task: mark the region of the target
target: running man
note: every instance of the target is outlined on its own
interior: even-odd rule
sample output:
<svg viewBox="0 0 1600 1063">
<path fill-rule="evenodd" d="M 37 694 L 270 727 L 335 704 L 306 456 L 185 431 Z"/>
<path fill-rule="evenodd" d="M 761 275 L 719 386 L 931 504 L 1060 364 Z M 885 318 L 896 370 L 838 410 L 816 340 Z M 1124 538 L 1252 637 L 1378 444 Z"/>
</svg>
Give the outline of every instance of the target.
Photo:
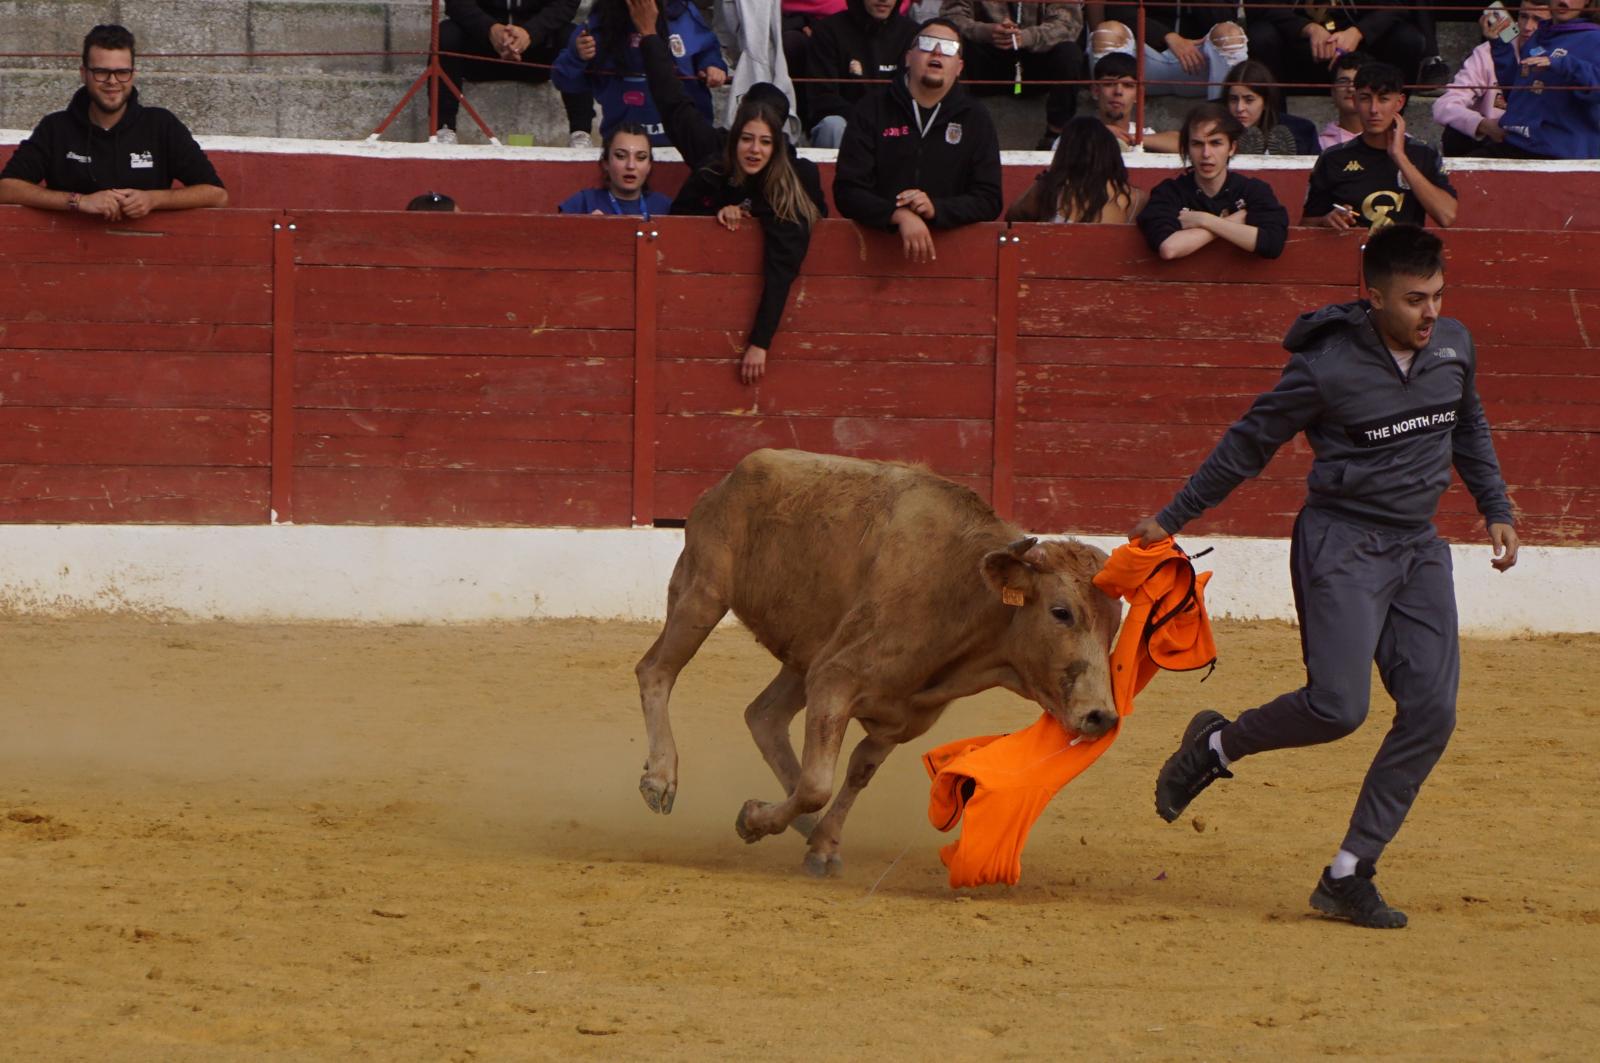
<svg viewBox="0 0 1600 1063">
<path fill-rule="evenodd" d="M 1314 453 L 1306 501 L 1294 524 L 1289 564 L 1308 680 L 1304 686 L 1230 720 L 1210 709 L 1196 714 L 1156 780 L 1156 810 L 1172 823 L 1201 791 L 1251 753 L 1331 742 L 1356 731 L 1368 714 L 1371 662 L 1376 659 L 1385 689 L 1396 700 L 1395 720 L 1367 773 L 1343 842 L 1309 900 L 1318 911 L 1369 928 L 1403 928 L 1407 916 L 1384 901 L 1373 883 L 1376 862 L 1400 826 L 1453 731 L 1459 671 L 1457 618 L 1450 550 L 1431 522 L 1455 467 L 1486 520 L 1494 569 L 1504 572 L 1516 564 L 1518 547 L 1511 506 L 1476 389 L 1474 342 L 1461 322 L 1440 316 L 1444 282 L 1441 240 L 1417 226 L 1398 224 L 1371 235 L 1362 259 L 1369 300 L 1333 305 L 1302 315 L 1283 341 L 1291 356 L 1277 386 L 1257 398 L 1163 511 L 1136 524 L 1129 537 L 1148 543 L 1177 532 L 1264 468 L 1277 449 L 1303 430 Z"/>
</svg>

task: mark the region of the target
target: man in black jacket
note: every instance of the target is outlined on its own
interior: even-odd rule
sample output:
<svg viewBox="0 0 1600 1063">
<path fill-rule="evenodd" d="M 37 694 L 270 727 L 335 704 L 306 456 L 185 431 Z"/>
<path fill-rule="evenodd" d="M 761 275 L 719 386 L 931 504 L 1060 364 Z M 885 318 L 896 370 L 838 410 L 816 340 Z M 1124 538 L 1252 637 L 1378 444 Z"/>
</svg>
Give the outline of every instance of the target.
<svg viewBox="0 0 1600 1063">
<path fill-rule="evenodd" d="M 1345 0 L 1323 1 L 1278 7 L 1250 8 L 1247 28 L 1249 57 L 1266 64 L 1286 84 L 1325 84 L 1331 81 L 1333 63 L 1341 56 L 1359 50 L 1400 68 L 1407 79 L 1417 76 L 1428 47 L 1421 32 L 1408 16 L 1409 0 L 1366 0 L 1359 4 Z M 1288 87 L 1284 93 L 1311 94 L 1321 90 Z"/>
<path fill-rule="evenodd" d="M 997 218 L 1003 208 L 998 140 L 993 124 L 984 107 L 957 82 L 962 68 L 960 36 L 953 23 L 938 17 L 922 23 L 906 56 L 906 75 L 864 97 L 852 112 L 837 160 L 833 196 L 840 214 L 866 225 L 899 231 L 907 259 L 923 263 L 936 257 L 930 228 L 948 229 Z"/>
<path fill-rule="evenodd" d="M 1407 916 L 1384 901 L 1372 881 L 1377 861 L 1401 825 L 1453 732 L 1459 674 L 1459 646 L 1451 551 L 1431 522 L 1455 469 L 1486 520 L 1492 566 L 1503 573 L 1515 564 L 1519 547 L 1512 510 L 1476 385 L 1476 353 L 1471 335 L 1459 321 L 1440 316 L 1444 283 L 1442 242 L 1419 227 L 1395 224 L 1370 236 L 1362 257 L 1369 300 L 1327 306 L 1298 318 L 1283 341 L 1291 355 L 1276 388 L 1259 396 L 1165 508 L 1135 526 L 1129 537 L 1150 545 L 1223 502 L 1243 481 L 1262 472 L 1277 449 L 1303 431 L 1313 453 L 1307 499 L 1293 526 L 1289 563 L 1306 669 L 1306 685 L 1229 719 L 1210 709 L 1197 714 L 1156 778 L 1156 811 L 1170 823 L 1214 780 L 1232 777 L 1232 763 L 1260 752 L 1328 743 L 1355 732 L 1368 715 L 1373 662 L 1395 704 L 1395 718 L 1366 776 L 1342 843 L 1310 897 L 1312 908 L 1372 928 L 1403 928 Z"/>
<path fill-rule="evenodd" d="M 548 82 L 551 66 L 571 35 L 579 0 L 444 0 L 447 17 L 439 23 L 440 53 L 465 53 L 484 57 L 476 59 L 441 54 L 440 64 L 444 72 L 464 93 L 464 81 L 514 80 L 527 83 Z M 590 132 L 594 116 L 593 96 L 585 93 L 561 93 L 569 124 L 569 145 L 576 147 L 591 147 Z M 441 143 L 455 143 L 459 101 L 446 87 L 440 86 L 437 140 Z"/>
<path fill-rule="evenodd" d="M 111 221 L 140 218 L 152 211 L 224 206 L 229 198 L 212 165 L 182 122 L 167 110 L 140 105 L 134 83 L 134 34 L 120 25 L 98 25 L 84 39 L 80 76 L 83 83 L 66 110 L 48 115 L 18 147 L 0 174 L 0 201 L 45 209 L 79 211 Z M 175 180 L 185 187 L 172 188 Z"/>
<path fill-rule="evenodd" d="M 899 0 L 846 0 L 846 10 L 823 19 L 814 29 L 808 52 L 808 77 L 837 80 L 810 85 L 810 140 L 814 147 L 837 148 L 842 141 L 850 111 L 868 91 L 870 82 L 893 80 L 899 73 L 903 59 L 917 30 L 917 23 L 897 11 Z"/>
</svg>

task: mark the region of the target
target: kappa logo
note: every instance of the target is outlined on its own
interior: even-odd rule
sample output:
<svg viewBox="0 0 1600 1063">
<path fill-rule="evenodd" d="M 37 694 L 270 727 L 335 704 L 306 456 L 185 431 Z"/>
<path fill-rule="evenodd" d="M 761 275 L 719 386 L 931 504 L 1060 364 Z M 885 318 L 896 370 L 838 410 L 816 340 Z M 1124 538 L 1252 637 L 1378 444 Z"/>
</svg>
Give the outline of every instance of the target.
<svg viewBox="0 0 1600 1063">
<path fill-rule="evenodd" d="M 1364 167 L 1356 160 L 1350 160 L 1346 165 L 1342 172 L 1348 173 L 1355 172 L 1364 172 Z"/>
<path fill-rule="evenodd" d="M 147 151 L 145 152 L 131 152 L 129 160 L 130 168 L 137 169 L 149 169 L 154 167 L 153 153 Z"/>
<path fill-rule="evenodd" d="M 957 145 L 961 142 L 962 136 L 962 126 L 958 123 L 953 122 L 948 124 L 945 133 L 945 139 L 948 144 Z"/>
<path fill-rule="evenodd" d="M 88 164 L 92 163 L 92 157 L 81 155 L 70 150 L 66 152 L 66 160 Z"/>
</svg>

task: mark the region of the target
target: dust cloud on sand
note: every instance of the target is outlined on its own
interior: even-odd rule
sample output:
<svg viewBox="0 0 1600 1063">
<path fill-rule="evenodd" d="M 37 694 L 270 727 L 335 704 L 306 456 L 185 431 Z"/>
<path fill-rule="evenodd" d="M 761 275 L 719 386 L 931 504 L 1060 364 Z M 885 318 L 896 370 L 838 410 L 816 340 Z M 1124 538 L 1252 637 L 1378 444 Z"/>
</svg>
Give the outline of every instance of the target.
<svg viewBox="0 0 1600 1063">
<path fill-rule="evenodd" d="M 1219 625 L 1222 665 L 1210 679 L 1164 674 L 1150 687 L 1111 753 L 1059 795 L 1032 834 L 1019 887 L 955 893 L 946 888 L 917 753 L 944 739 L 1025 726 L 1037 711 L 1004 692 L 960 702 L 928 737 L 895 754 L 858 803 L 844 834 L 844 876 L 823 882 L 802 878 L 797 834 L 744 846 L 732 824 L 745 798 L 778 796 L 740 715 L 776 666 L 742 631 L 718 631 L 680 679 L 672 705 L 681 758 L 679 799 L 670 818 L 651 815 L 635 791 L 645 748 L 632 669 L 654 627 L 580 622 L 456 627 L 164 625 L 128 619 L 0 621 L 0 943 L 0 1037 L 14 1059 L 807 1059 L 911 1058 L 1298 1059 L 1320 1054 L 1397 1059 L 1588 1059 L 1600 1038 L 1600 800 L 1594 785 L 1600 716 L 1591 692 L 1596 637 L 1468 642 L 1457 737 L 1382 868 L 1381 886 L 1414 920 L 1398 934 L 1358 930 L 1311 917 L 1305 902 L 1392 713 L 1379 688 L 1369 725 L 1345 743 L 1249 760 L 1171 827 L 1153 813 L 1152 775 L 1193 710 L 1250 706 L 1299 682 L 1297 633 L 1279 624 Z"/>
</svg>

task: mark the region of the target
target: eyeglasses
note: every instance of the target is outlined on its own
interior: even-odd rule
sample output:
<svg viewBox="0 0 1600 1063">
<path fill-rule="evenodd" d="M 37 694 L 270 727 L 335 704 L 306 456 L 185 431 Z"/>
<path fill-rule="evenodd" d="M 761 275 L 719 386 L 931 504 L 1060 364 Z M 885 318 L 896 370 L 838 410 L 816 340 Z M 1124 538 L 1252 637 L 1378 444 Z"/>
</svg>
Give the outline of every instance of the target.
<svg viewBox="0 0 1600 1063">
<path fill-rule="evenodd" d="M 930 53 L 936 52 L 945 56 L 952 57 L 958 56 L 960 51 L 960 42 L 954 39 L 950 39 L 928 35 L 917 35 L 914 43 L 917 50 Z"/>
<path fill-rule="evenodd" d="M 114 80 L 119 83 L 128 83 L 133 79 L 134 69 L 130 67 L 120 68 L 90 67 L 88 71 L 96 82 L 103 83 L 108 83 Z"/>
</svg>

